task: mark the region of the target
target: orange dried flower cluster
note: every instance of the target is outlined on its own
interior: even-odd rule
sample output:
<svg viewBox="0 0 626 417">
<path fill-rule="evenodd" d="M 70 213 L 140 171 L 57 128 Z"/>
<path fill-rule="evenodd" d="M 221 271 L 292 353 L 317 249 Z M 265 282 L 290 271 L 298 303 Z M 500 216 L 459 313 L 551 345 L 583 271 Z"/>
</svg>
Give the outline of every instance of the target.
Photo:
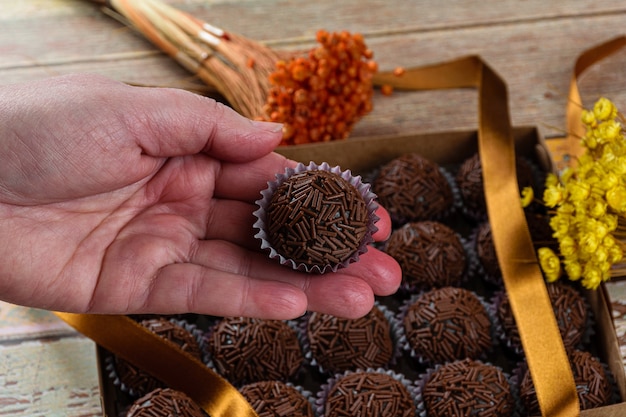
<svg viewBox="0 0 626 417">
<path fill-rule="evenodd" d="M 372 60 L 373 54 L 366 46 L 362 35 L 347 32 L 331 33 L 320 29 L 317 34 L 317 40 L 320 45 L 309 52 L 307 57 L 297 57 L 277 62 L 276 70 L 268 77 L 271 85 L 266 103 L 262 110 L 262 120 L 284 123 L 282 145 L 289 145 L 343 139 L 348 136 L 355 122 L 373 109 L 372 98 L 373 92 L 372 79 L 378 65 Z"/>
</svg>

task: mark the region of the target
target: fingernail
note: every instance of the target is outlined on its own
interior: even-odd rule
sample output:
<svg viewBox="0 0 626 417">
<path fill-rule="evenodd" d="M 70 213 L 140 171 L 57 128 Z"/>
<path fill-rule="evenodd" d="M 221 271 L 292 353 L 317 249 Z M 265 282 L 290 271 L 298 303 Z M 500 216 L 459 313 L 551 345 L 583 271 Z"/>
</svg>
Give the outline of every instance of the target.
<svg viewBox="0 0 626 417">
<path fill-rule="evenodd" d="M 281 123 L 270 122 L 262 121 L 252 121 L 253 125 L 257 128 L 266 131 L 274 133 L 279 132 L 281 132 L 283 128 L 283 124 Z"/>
</svg>

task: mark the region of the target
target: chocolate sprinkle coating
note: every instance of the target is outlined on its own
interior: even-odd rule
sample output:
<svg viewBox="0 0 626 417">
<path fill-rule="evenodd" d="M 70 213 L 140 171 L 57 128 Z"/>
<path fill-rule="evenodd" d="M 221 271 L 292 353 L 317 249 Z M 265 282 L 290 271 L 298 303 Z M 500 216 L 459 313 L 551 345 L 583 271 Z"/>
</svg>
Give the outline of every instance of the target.
<svg viewBox="0 0 626 417">
<path fill-rule="evenodd" d="M 185 352 L 200 360 L 202 356 L 201 349 L 198 342 L 193 334 L 183 327 L 165 318 L 157 318 L 142 320 L 140 324 L 159 336 L 172 342 L 177 345 Z M 114 357 L 114 363 L 115 371 L 120 381 L 136 395 L 140 396 L 148 393 L 158 388 L 165 388 L 164 384 L 146 372 L 139 369 L 122 358 Z"/>
<path fill-rule="evenodd" d="M 566 350 L 573 350 L 581 341 L 587 326 L 587 307 L 580 293 L 570 285 L 559 282 L 547 283 L 547 289 L 554 313 L 563 341 Z M 503 293 L 503 297 L 497 305 L 497 312 L 498 318 L 502 325 L 506 336 L 509 340 L 510 346 L 520 354 L 522 347 L 518 329 L 511 308 L 509 300 L 507 295 Z"/>
<path fill-rule="evenodd" d="M 272 246 L 280 255 L 295 262 L 323 267 L 329 265 L 337 265 L 349 259 L 359 248 L 368 231 L 368 212 L 367 205 L 361 194 L 354 186 L 337 174 L 321 170 L 313 170 L 294 174 L 283 182 L 275 191 L 266 212 L 268 240 Z"/>
<path fill-rule="evenodd" d="M 336 372 L 359 369 L 376 368 L 387 365 L 392 358 L 394 346 L 391 334 L 390 323 L 380 309 L 375 306 L 372 310 L 362 318 L 354 319 L 339 318 L 332 315 L 314 312 L 310 316 L 307 323 L 307 332 L 312 356 L 325 371 Z"/>
<path fill-rule="evenodd" d="M 286 384 L 280 381 L 261 381 L 243 386 L 240 390 L 241 394 L 246 398 L 259 417 L 315 417 L 311 404 L 305 396 L 294 387 Z"/>
<path fill-rule="evenodd" d="M 464 161 L 459 168 L 455 179 L 460 191 L 466 212 L 473 218 L 483 220 L 487 218 L 487 212 L 482 174 L 482 167 L 479 154 L 475 153 L 474 155 Z M 522 159 L 516 159 L 516 171 L 519 189 L 534 185 L 533 171 L 528 163 Z"/>
<path fill-rule="evenodd" d="M 328 393 L 324 406 L 324 417 L 366 416 L 371 417 L 414 417 L 416 413 L 416 407 L 410 393 L 403 384 L 388 374 L 376 372 L 360 371 L 342 377 L 337 381 Z"/>
<path fill-rule="evenodd" d="M 481 265 L 489 277 L 494 278 L 499 277 L 501 282 L 501 272 L 492 236 L 490 223 L 484 221 L 479 227 L 476 236 L 475 247 L 477 256 Z"/>
<path fill-rule="evenodd" d="M 304 359 L 302 349 L 295 330 L 285 322 L 278 320 L 268 320 L 239 317 L 229 317 L 223 319 L 215 325 L 208 341 L 208 345 L 212 360 L 219 373 L 235 385 L 256 382 L 263 380 L 278 380 L 285 381 L 292 377 L 300 370 Z"/>
<path fill-rule="evenodd" d="M 435 221 L 425 221 L 406 224 L 393 232 L 384 250 L 400 264 L 403 276 L 402 280 L 405 287 L 426 289 L 461 285 L 467 266 L 467 258 L 465 250 L 459 237 L 450 227 Z"/>
<path fill-rule="evenodd" d="M 378 196 L 379 201 L 388 211 L 395 224 L 400 224 L 410 221 L 430 220 L 439 218 L 454 206 L 454 197 L 451 185 L 442 173 L 438 164 L 416 153 L 409 153 L 394 159 L 383 166 L 373 184 L 373 190 Z"/>
<path fill-rule="evenodd" d="M 490 416 L 507 417 L 513 414 L 515 407 L 510 385 L 505 375 L 499 368 L 479 361 L 468 359 L 464 359 L 443 365 L 433 372 L 423 386 L 422 396 L 428 417 L 455 417 Z"/>
<path fill-rule="evenodd" d="M 609 380 L 605 372 L 604 367 L 600 361 L 588 352 L 577 350 L 573 350 L 569 356 L 580 405 L 581 410 L 591 409 L 610 404 L 612 392 Z M 533 415 L 539 415 L 540 411 L 535 388 L 529 371 L 526 371 L 519 387 L 520 397 L 528 412 Z"/>
<path fill-rule="evenodd" d="M 491 320 L 482 302 L 470 291 L 465 289 L 452 287 L 446 287 L 425 292 L 409 305 L 403 320 L 406 338 L 416 355 L 426 359 L 433 364 L 467 358 L 476 359 L 490 349 L 492 345 L 491 332 Z"/>
<path fill-rule="evenodd" d="M 182 392 L 167 388 L 163 389 L 158 388 L 152 391 L 134 402 L 125 417 L 208 417 L 208 414 L 190 398 Z"/>
</svg>

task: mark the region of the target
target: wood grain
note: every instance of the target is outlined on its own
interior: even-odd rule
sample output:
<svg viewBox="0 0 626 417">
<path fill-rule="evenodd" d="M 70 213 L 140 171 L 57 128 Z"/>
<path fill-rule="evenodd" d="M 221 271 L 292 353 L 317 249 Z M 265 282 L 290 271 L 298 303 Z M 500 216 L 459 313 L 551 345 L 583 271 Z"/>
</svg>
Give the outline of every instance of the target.
<svg viewBox="0 0 626 417">
<path fill-rule="evenodd" d="M 60 416 L 87 417 L 103 415 L 100 403 L 95 351 L 95 346 L 91 340 L 79 336 L 48 341 L 29 341 L 18 344 L 0 345 L 0 416 Z"/>
<path fill-rule="evenodd" d="M 454 9 L 436 2 L 374 1 L 223 1 L 205 2 L 197 0 L 170 2 L 201 18 L 279 48 L 298 50 L 312 45 L 315 31 L 322 27 L 331 30 L 345 29 L 364 33 L 382 69 L 409 67 L 443 61 L 470 54 L 480 54 L 509 84 L 512 118 L 515 125 L 537 125 L 544 137 L 560 136 L 564 127 L 564 111 L 570 72 L 578 53 L 621 33 L 626 10 L 625 2 L 563 1 L 477 1 L 455 2 Z M 80 71 L 100 73 L 122 81 L 139 84 L 184 87 L 190 80 L 189 74 L 158 52 L 142 38 L 101 13 L 98 6 L 87 1 L 55 1 L 45 8 L 37 1 L 13 2 L 2 0 L 7 13 L 1 21 L 5 29 L 0 34 L 0 84 Z M 357 126 L 354 135 L 361 136 L 419 131 L 428 132 L 472 128 L 476 126 L 475 97 L 472 91 L 398 93 L 390 97 L 375 97 L 375 111 Z M 609 95 L 615 102 L 626 104 L 626 52 L 593 69 L 584 78 L 581 86 L 585 103 L 591 103 L 601 94 Z"/>
</svg>

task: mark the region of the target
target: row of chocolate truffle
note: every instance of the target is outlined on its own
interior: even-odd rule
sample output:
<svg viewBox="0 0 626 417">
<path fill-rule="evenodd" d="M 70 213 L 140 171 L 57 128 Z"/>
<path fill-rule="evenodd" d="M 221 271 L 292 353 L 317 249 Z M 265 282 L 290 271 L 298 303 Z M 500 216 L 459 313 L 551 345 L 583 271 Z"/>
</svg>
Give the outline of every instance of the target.
<svg viewBox="0 0 626 417">
<path fill-rule="evenodd" d="M 390 415 L 405 417 L 467 417 L 479 415 L 504 417 L 539 414 L 539 410 L 532 380 L 526 370 L 517 392 L 512 388 L 514 379 L 495 365 L 475 360 L 465 359 L 438 366 L 429 370 L 417 381 L 410 381 L 401 374 L 386 369 L 347 371 L 328 378 L 315 397 L 300 387 L 278 381 L 262 381 L 243 386 L 240 391 L 260 417 L 275 417 L 288 415 L 292 417 L 340 417 L 348 414 L 366 417 L 385 417 Z M 604 367 L 598 360 L 587 352 L 573 351 L 570 357 L 581 408 L 588 409 L 608 404 L 611 400 L 612 393 Z M 164 417 L 174 415 L 181 417 L 205 417 L 205 412 L 183 393 L 167 389 L 157 389 L 132 403 L 126 417 Z"/>
</svg>

